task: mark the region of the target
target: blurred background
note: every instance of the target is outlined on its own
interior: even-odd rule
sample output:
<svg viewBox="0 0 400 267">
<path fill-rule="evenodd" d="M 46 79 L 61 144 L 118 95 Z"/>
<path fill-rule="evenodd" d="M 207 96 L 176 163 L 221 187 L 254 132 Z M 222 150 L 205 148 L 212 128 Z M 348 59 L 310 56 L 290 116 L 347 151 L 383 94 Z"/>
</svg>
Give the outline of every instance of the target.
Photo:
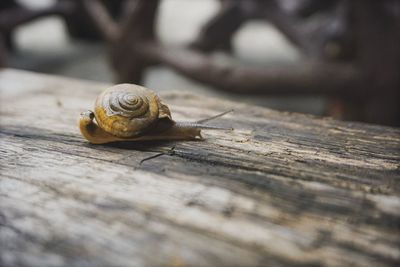
<svg viewBox="0 0 400 267">
<path fill-rule="evenodd" d="M 126 82 L 138 83 L 157 91 L 175 90 L 213 96 L 286 111 L 301 112 L 350 120 L 400 126 L 400 1 L 394 0 L 153 0 L 117 0 L 113 1 L 79 0 L 0 0 L 0 66 L 15 68 L 111 83 Z"/>
</svg>

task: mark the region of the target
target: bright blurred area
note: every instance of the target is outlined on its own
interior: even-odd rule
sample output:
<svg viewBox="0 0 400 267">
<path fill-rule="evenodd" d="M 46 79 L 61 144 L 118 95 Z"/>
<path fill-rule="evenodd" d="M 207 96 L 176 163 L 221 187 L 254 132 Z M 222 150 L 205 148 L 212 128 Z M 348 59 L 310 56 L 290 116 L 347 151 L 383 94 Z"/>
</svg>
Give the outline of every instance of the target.
<svg viewBox="0 0 400 267">
<path fill-rule="evenodd" d="M 399 46 L 395 49 L 395 42 L 400 40 L 400 12 L 399 1 L 353 1 L 331 0 L 327 1 L 297 0 L 266 1 L 252 0 L 210 0 L 110 1 L 2 0 L 0 18 L 0 28 L 3 40 L 2 67 L 14 68 L 110 83 L 121 82 L 139 83 L 158 92 L 170 90 L 202 94 L 286 111 L 307 113 L 344 119 L 398 126 L 400 122 L 398 101 L 400 66 Z M 148 25 L 151 21 L 151 7 L 139 7 L 146 2 L 158 2 L 154 20 L 155 32 L 153 38 L 133 24 L 123 27 L 123 23 L 116 24 L 119 29 L 120 39 L 116 42 L 103 37 L 98 30 L 95 12 L 84 10 L 97 7 L 84 2 L 100 4 L 115 21 L 127 21 L 135 15 L 136 24 Z M 61 8 L 47 14 L 19 21 L 15 14 L 22 16 L 62 4 Z M 121 53 L 129 61 L 142 66 L 139 77 L 126 67 L 128 63 L 120 64 Z M 151 50 L 133 46 L 142 42 L 145 47 L 150 41 L 156 46 Z M 373 29 L 363 19 L 372 19 L 367 16 L 373 16 Z M 230 85 L 238 81 L 237 88 L 230 90 Z M 370 36 L 371 44 L 365 41 L 366 36 Z M 232 33 L 226 38 L 225 29 Z M 372 59 L 366 56 L 373 51 Z M 168 49 L 177 53 L 175 57 Z M 372 78 L 367 82 L 363 77 Z M 138 58 L 145 54 L 148 58 Z"/>
</svg>

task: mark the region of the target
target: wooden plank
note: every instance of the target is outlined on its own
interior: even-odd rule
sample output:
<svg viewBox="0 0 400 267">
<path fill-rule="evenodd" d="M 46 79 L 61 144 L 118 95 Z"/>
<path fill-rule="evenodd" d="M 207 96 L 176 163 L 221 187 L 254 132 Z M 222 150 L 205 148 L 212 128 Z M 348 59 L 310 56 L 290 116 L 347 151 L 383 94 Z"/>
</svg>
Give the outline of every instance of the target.
<svg viewBox="0 0 400 267">
<path fill-rule="evenodd" d="M 0 124 L 0 266 L 300 266 L 396 266 L 400 259 L 400 129 L 287 113 L 179 92 L 162 95 L 176 119 L 197 120 L 231 108 L 236 110 L 214 123 L 236 129 L 232 132 L 204 132 L 205 141 L 140 143 L 105 145 L 90 145 L 80 136 L 77 126 L 77 118 L 80 112 L 92 107 L 94 98 L 108 85 L 4 69 L 0 74 L 1 119 Z M 140 160 L 173 147 L 176 153 L 147 161 L 140 165 Z"/>
</svg>

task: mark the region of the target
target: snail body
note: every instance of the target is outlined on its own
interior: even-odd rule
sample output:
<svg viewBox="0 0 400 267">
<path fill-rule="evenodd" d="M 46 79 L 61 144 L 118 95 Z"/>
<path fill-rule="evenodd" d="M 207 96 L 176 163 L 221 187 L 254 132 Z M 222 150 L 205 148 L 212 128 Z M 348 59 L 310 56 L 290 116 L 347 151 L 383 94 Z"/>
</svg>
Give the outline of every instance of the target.
<svg viewBox="0 0 400 267">
<path fill-rule="evenodd" d="M 120 141 L 165 140 L 190 140 L 201 139 L 200 129 L 227 129 L 225 128 L 201 124 L 208 120 L 203 120 L 196 123 L 184 122 L 177 122 L 172 119 L 169 107 L 162 103 L 156 93 L 144 87 L 132 84 L 119 84 L 106 89 L 96 98 L 94 111 L 88 111 L 81 113 L 79 121 L 79 127 L 82 134 L 90 143 L 99 144 Z"/>
</svg>

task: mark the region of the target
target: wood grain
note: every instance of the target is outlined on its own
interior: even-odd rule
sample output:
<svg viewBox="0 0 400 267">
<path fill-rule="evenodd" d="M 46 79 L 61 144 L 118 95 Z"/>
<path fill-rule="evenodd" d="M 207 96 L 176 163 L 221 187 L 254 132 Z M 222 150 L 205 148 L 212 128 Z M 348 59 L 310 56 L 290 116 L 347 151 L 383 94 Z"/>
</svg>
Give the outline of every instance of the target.
<svg viewBox="0 0 400 267">
<path fill-rule="evenodd" d="M 197 120 L 234 107 L 235 112 L 215 121 L 218 125 L 236 128 L 233 132 L 204 131 L 205 141 L 140 143 L 104 145 L 90 145 L 80 136 L 77 126 L 79 112 L 93 108 L 94 97 L 108 85 L 4 69 L 0 74 L 0 266 L 396 266 L 400 260 L 400 129 L 287 113 L 179 92 L 172 92 L 161 96 L 171 109 L 175 119 Z M 139 164 L 142 159 L 168 150 L 175 145 L 175 152 Z"/>
</svg>

